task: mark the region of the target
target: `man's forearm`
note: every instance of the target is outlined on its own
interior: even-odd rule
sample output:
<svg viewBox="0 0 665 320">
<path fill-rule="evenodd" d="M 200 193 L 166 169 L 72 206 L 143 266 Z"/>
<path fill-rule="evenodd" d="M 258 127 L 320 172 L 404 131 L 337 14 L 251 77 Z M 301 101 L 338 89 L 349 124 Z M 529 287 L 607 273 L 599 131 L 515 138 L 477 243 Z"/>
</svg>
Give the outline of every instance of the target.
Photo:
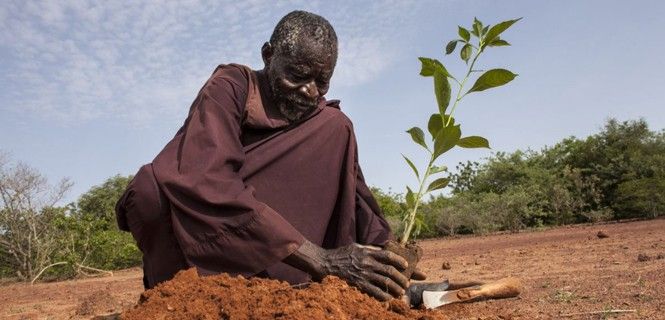
<svg viewBox="0 0 665 320">
<path fill-rule="evenodd" d="M 322 248 L 314 244 L 307 240 L 296 250 L 296 251 L 286 258 L 284 260 L 285 263 L 289 265 L 305 272 L 311 275 L 314 280 L 319 280 L 328 274 L 325 271 L 324 265 L 325 249 Z"/>
</svg>

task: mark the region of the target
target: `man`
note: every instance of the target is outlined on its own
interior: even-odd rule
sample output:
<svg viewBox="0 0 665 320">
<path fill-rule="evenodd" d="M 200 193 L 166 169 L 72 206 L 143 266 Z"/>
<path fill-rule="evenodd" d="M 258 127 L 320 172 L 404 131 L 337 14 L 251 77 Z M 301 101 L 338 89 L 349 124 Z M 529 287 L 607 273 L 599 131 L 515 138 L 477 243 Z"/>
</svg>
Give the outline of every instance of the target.
<svg viewBox="0 0 665 320">
<path fill-rule="evenodd" d="M 269 41 L 261 49 L 265 68 L 257 72 L 235 64 L 219 66 L 200 91 L 183 126 L 151 163 L 141 168 L 117 205 L 118 222 L 122 229 L 131 231 L 144 255 L 144 283 L 147 289 L 172 277 L 179 270 L 195 266 L 202 275 L 224 272 L 281 279 L 295 284 L 320 279 L 327 275 L 338 276 L 381 301 L 402 295 L 409 282 L 399 271 L 406 267 L 406 261 L 393 253 L 377 248 L 391 238 L 390 229 L 365 183 L 358 163 L 355 138 L 350 120 L 339 111 L 337 102 L 324 100 L 337 59 L 337 37 L 331 25 L 324 18 L 308 12 L 294 11 L 285 16 L 277 25 Z"/>
</svg>

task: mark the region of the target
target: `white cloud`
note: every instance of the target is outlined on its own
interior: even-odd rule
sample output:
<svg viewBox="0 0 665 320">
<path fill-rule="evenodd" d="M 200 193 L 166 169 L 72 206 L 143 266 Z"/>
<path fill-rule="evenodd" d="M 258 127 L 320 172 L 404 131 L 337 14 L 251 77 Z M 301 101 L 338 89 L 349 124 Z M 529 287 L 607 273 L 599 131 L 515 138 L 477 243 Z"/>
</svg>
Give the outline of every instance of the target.
<svg viewBox="0 0 665 320">
<path fill-rule="evenodd" d="M 196 91 L 218 63 L 238 62 L 261 68 L 259 50 L 261 43 L 268 38 L 276 21 L 285 13 L 296 8 L 293 3 L 281 2 L 247 1 L 236 2 L 164 1 L 147 2 L 70 0 L 65 2 L 51 1 L 11 1 L 0 4 L 0 46 L 5 72 L 0 77 L 0 83 L 8 84 L 0 94 L 0 109 L 18 114 L 48 118 L 63 124 L 105 118 L 125 119 L 133 123 L 145 123 L 166 117 L 178 119 L 183 116 Z M 370 81 L 392 64 L 399 51 L 392 45 L 402 26 L 400 20 L 414 11 L 413 4 L 395 1 L 364 3 L 359 10 L 357 0 L 330 4 L 301 2 L 298 7 L 320 13 L 334 24 L 340 39 L 340 56 L 334 81 L 336 86 L 354 86 Z"/>
</svg>

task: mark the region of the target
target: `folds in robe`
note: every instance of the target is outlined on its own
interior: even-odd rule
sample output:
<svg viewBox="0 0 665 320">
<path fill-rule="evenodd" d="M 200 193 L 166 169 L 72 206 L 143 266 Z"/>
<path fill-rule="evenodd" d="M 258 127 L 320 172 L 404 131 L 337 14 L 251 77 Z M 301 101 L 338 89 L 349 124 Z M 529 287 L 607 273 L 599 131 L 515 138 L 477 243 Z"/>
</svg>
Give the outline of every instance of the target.
<svg viewBox="0 0 665 320">
<path fill-rule="evenodd" d="M 332 103 L 322 99 L 316 109 L 300 123 L 288 124 L 269 102 L 270 95 L 264 75 L 239 65 L 219 66 L 199 93 L 182 128 L 153 161 L 152 167 L 156 184 L 168 203 L 168 213 L 175 238 L 187 264 L 198 268 L 201 274 L 226 273 L 267 276 L 295 283 L 305 282 L 310 278 L 304 273 L 281 262 L 301 245 L 305 239 L 325 248 L 333 248 L 353 243 L 382 244 L 391 237 L 389 228 L 364 181 L 358 162 L 357 147 L 351 121 Z M 124 210 L 123 215 L 135 214 L 130 210 Z"/>
</svg>

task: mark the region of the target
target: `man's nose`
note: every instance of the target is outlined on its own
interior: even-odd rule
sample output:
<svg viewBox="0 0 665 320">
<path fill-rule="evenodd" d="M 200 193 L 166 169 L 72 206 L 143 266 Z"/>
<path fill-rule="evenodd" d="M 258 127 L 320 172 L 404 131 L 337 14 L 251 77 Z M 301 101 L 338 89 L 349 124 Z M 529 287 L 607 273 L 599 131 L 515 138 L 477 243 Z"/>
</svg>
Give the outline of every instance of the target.
<svg viewBox="0 0 665 320">
<path fill-rule="evenodd" d="M 318 99 L 319 95 L 319 91 L 314 80 L 304 84 L 300 87 L 300 92 L 306 96 L 308 98 L 313 100 Z"/>
</svg>

